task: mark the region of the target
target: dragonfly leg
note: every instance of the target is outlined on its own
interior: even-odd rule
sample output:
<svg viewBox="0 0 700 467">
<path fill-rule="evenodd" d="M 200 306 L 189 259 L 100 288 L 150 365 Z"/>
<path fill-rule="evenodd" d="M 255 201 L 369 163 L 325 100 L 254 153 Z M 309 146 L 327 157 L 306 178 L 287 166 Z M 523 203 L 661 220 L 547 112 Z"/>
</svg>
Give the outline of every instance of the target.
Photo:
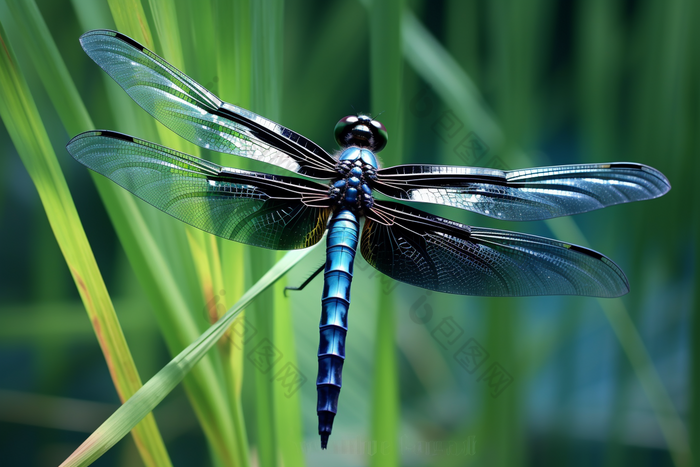
<svg viewBox="0 0 700 467">
<path fill-rule="evenodd" d="M 285 287 L 284 292 L 285 298 L 287 295 L 287 290 L 298 291 L 303 290 L 305 287 L 307 285 L 319 274 L 325 269 L 325 263 L 324 263 L 308 278 L 299 286 L 297 287 Z"/>
</svg>

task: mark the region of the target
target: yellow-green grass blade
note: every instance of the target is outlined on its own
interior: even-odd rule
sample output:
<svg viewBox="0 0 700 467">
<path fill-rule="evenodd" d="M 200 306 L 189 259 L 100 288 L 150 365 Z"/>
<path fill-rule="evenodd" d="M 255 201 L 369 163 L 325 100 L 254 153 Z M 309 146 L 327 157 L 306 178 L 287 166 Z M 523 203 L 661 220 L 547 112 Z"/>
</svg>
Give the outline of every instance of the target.
<svg viewBox="0 0 700 467">
<path fill-rule="evenodd" d="M 233 431 L 234 441 L 231 446 L 231 460 L 234 465 L 248 465 L 249 461 L 247 436 L 240 397 L 241 393 L 242 353 L 238 348 L 237 339 L 228 331 L 218 343 L 218 348 L 222 358 L 223 375 L 227 393 L 231 420 L 233 425 Z M 211 323 L 214 323 L 224 315 L 226 298 L 217 238 L 211 235 L 201 234 L 206 236 L 203 243 L 205 250 L 201 249 L 202 243 L 194 238 L 198 231 L 192 229 L 187 232 L 190 245 L 206 302 L 206 311 Z M 243 310 L 240 311 L 239 322 L 244 319 Z M 245 324 L 240 323 L 238 327 L 239 333 Z M 239 274 L 243 271 L 238 269 Z"/>
<path fill-rule="evenodd" d="M 231 461 L 233 465 L 249 465 L 248 442 L 240 398 L 240 380 L 236 379 L 235 364 L 239 364 L 238 373 L 242 373 L 242 360 L 235 354 L 240 352 L 236 346 L 237 339 L 228 330 L 219 341 L 217 347 L 222 357 L 223 374 L 227 392 L 230 415 L 233 426 L 233 433 L 234 441 L 231 446 Z M 208 234 L 200 233 L 208 237 L 202 242 L 194 238 L 198 231 L 191 229 L 187 233 L 202 289 L 205 295 L 207 315 L 212 323 L 216 323 L 224 314 L 225 309 L 223 304 L 226 294 L 223 283 L 217 238 Z M 240 322 L 243 318 L 243 309 L 241 309 L 238 318 Z M 238 324 L 239 331 L 244 324 Z"/>
<path fill-rule="evenodd" d="M 384 164 L 388 166 L 396 165 L 401 163 L 403 133 L 402 128 L 401 104 L 403 76 L 402 33 L 401 19 L 404 7 L 404 0 L 376 1 L 371 2 L 369 9 L 370 27 L 371 102 L 373 114 L 384 111 L 382 115 L 384 124 L 392 136 L 391 143 L 381 154 Z M 376 312 L 377 324 L 374 358 L 375 362 L 372 394 L 371 439 L 382 447 L 382 456 L 369 456 L 368 462 L 370 466 L 394 467 L 400 465 L 399 439 L 399 406 L 400 400 L 396 348 L 396 303 L 391 294 L 379 292 Z"/>
<path fill-rule="evenodd" d="M 226 462 L 235 465 L 246 465 L 248 461 L 248 444 L 243 419 L 240 400 L 240 378 L 236 379 L 236 374 L 242 374 L 242 362 L 239 353 L 234 352 L 233 344 L 230 339 L 222 339 L 218 347 L 220 352 L 223 386 L 219 384 L 219 390 L 228 401 L 228 412 L 230 416 L 225 418 L 227 427 L 230 425 L 230 435 L 225 440 L 229 450 Z M 214 322 L 220 317 L 217 312 L 225 307 L 217 304 L 221 297 L 227 295 L 224 286 L 218 242 L 216 238 L 192 228 L 187 228 L 187 237 L 200 282 L 201 291 L 208 310 L 210 322 Z M 178 13 L 174 0 L 148 0 L 153 15 L 159 40 L 163 47 L 163 56 L 178 68 L 187 71 L 182 42 L 176 26 L 178 22 Z M 192 23 L 196 39 L 201 36 L 213 36 L 211 29 L 212 18 L 210 9 L 203 1 L 194 6 L 192 12 L 180 12 L 188 15 Z M 206 63 L 216 63 L 208 54 L 208 48 L 196 41 L 195 46 L 199 51 L 198 57 Z M 206 69 L 190 67 L 189 71 L 195 70 L 195 76 L 205 76 L 203 81 L 208 82 Z M 190 144 L 191 153 L 197 154 L 200 149 Z M 221 411 L 223 418 L 227 412 L 222 406 Z M 168 137 L 173 137 L 172 132 L 166 130 Z M 243 291 L 244 285 L 241 279 L 240 286 Z M 243 264 L 242 257 L 237 260 Z"/>
<path fill-rule="evenodd" d="M 108 0 L 109 7 L 116 25 L 120 32 L 127 34 L 139 41 L 146 47 L 151 50 L 155 50 L 155 46 L 146 15 L 142 4 L 140 0 Z"/>
<path fill-rule="evenodd" d="M 234 432 L 234 441 L 231 447 L 233 465 L 248 465 L 249 461 L 248 448 L 248 437 L 243 419 L 243 410 L 241 402 L 241 376 L 243 372 L 243 352 L 237 347 L 235 337 L 229 332 L 225 337 L 219 340 L 218 348 L 222 358 L 224 380 L 229 403 L 229 409 Z M 218 239 L 212 235 L 201 234 L 205 236 L 205 251 L 198 254 L 195 262 L 200 264 L 199 272 L 202 282 L 202 290 L 212 296 L 207 301 L 209 316 L 213 323 L 223 316 L 224 306 L 220 302 L 225 293 Z M 240 277 L 241 289 L 244 285 L 242 269 L 237 272 Z M 242 308 L 239 319 L 244 319 Z M 194 243 L 192 247 L 194 254 L 195 248 Z"/>
<path fill-rule="evenodd" d="M 279 94 L 278 82 L 279 76 L 274 74 L 282 70 L 274 70 L 277 64 L 275 60 L 276 49 L 281 44 L 273 34 L 269 34 L 266 28 L 271 26 L 271 20 L 276 11 L 276 0 L 266 0 L 258 2 L 252 2 L 250 11 L 252 56 L 251 61 L 252 85 L 250 98 L 251 110 L 279 121 L 280 107 L 280 100 L 268 98 L 272 94 Z M 254 366 L 246 363 L 244 378 L 255 394 L 254 398 L 251 437 L 261 466 L 268 467 L 277 466 L 280 461 L 279 447 L 277 443 L 276 414 L 274 403 L 274 388 L 268 376 Z M 277 312 L 272 294 L 268 291 L 252 307 L 247 317 L 247 325 L 257 331 L 258 340 L 265 342 L 264 346 L 276 346 L 274 331 L 274 323 L 277 318 Z M 247 251 L 250 277 L 254 280 L 260 277 L 273 261 L 273 253 L 256 249 Z M 246 353 L 253 351 L 253 342 L 244 349 Z"/>
<path fill-rule="evenodd" d="M 279 261 L 256 283 L 241 298 L 222 318 L 172 360 L 152 378 L 133 396 L 128 400 L 107 420 L 70 456 L 62 463 L 61 467 L 85 466 L 95 461 L 121 439 L 169 393 L 224 335 L 230 325 L 239 315 L 244 308 L 315 248 L 291 251 Z"/>
<path fill-rule="evenodd" d="M 151 0 L 151 6 L 159 41 L 163 49 L 159 54 L 169 62 L 178 68 L 186 72 L 178 28 L 172 28 L 172 24 L 177 24 L 177 14 L 173 2 L 166 0 Z M 143 6 L 140 0 L 109 0 L 108 3 L 117 28 L 121 32 L 133 38 L 151 50 L 158 52 L 154 45 L 154 41 Z M 178 136 L 173 132 L 159 123 L 155 124 L 162 144 L 176 150 L 197 156 L 199 155 L 199 148 L 195 145 Z"/>
<path fill-rule="evenodd" d="M 275 319 L 273 324 L 274 341 L 276 346 L 284 352 L 285 360 L 285 374 L 280 370 L 280 376 L 275 379 L 273 398 L 273 406 L 276 413 L 276 421 L 275 425 L 277 442 L 284 465 L 305 466 L 304 454 L 302 450 L 303 442 L 303 433 L 301 419 L 301 405 L 297 382 L 304 375 L 297 375 L 295 371 L 299 367 L 296 355 L 294 333 L 289 331 L 293 328 L 291 302 L 284 294 L 286 281 L 278 281 L 273 288 L 273 305 L 275 309 Z M 289 378 L 287 374 L 295 374 Z"/>
<path fill-rule="evenodd" d="M 62 122 L 70 124 L 66 129 L 70 132 L 79 132 L 92 128 L 92 123 L 89 115 L 71 78 L 67 68 L 44 20 L 34 0 L 7 0 L 7 4 L 13 16 L 17 28 L 21 34 L 23 43 L 29 53 L 40 78 Z"/>
<path fill-rule="evenodd" d="M 220 263 L 218 253 L 218 246 L 216 242 L 216 237 L 195 229 L 188 229 L 186 233 L 203 294 L 204 294 L 206 313 L 209 319 L 210 323 L 214 323 L 220 318 L 219 311 L 219 297 L 223 288 L 223 280 L 220 273 Z"/>
<path fill-rule="evenodd" d="M 244 276 L 244 250 L 246 246 L 223 240 L 219 242 L 216 238 L 188 229 L 188 238 L 198 270 L 204 300 L 208 304 L 209 318 L 212 323 L 221 316 L 225 303 L 232 304 L 235 299 L 241 296 L 245 289 Z M 217 58 L 214 54 L 216 50 L 212 22 L 214 26 L 221 20 L 212 14 L 214 7 L 208 2 L 200 2 L 196 4 L 181 4 L 180 14 L 186 15 L 190 20 L 192 45 L 197 52 L 187 68 L 191 74 L 196 75 L 213 93 L 218 93 Z M 218 347 L 221 354 L 225 386 L 224 390 L 228 396 L 232 422 L 236 425 L 234 442 L 232 447 L 235 464 L 244 464 L 248 462 L 246 432 L 239 429 L 243 424 L 240 398 L 243 366 L 242 354 L 229 339 L 223 339 Z M 179 34 L 177 40 L 168 37 L 170 29 L 164 23 L 177 24 L 176 4 L 171 0 L 149 0 L 161 43 L 171 43 L 170 47 L 182 63 L 179 68 L 185 70 L 183 46 Z M 235 278 L 225 286 L 220 251 L 229 253 L 225 260 L 227 275 Z M 223 165 L 228 163 L 223 156 L 211 153 L 212 158 Z M 230 12 L 231 6 L 229 1 L 221 13 Z M 220 41 L 223 45 L 228 45 L 229 41 Z M 232 82 L 229 77 L 226 82 Z M 230 21 L 234 18 L 225 18 Z"/>
<path fill-rule="evenodd" d="M 181 349 L 196 336 L 196 325 L 188 311 L 186 304 L 161 252 L 160 245 L 155 241 L 132 196 L 103 177 L 92 174 L 122 243 L 139 278 L 156 309 L 161 309 L 161 328 L 173 353 Z M 36 67 L 42 77 L 51 77 L 43 81 L 54 104 L 65 106 L 59 114 L 64 125 L 70 134 L 91 129 L 93 125 L 46 27 L 38 11 L 29 10 L 28 3 L 14 2 L 13 6 L 24 34 L 25 43 L 29 44 Z M 212 384 L 212 372 L 201 366 L 195 373 L 205 372 L 205 380 L 196 388 L 193 383 L 186 383 L 191 398 L 200 393 L 196 400 L 209 402 L 195 402 L 195 410 L 205 426 L 205 432 L 214 434 L 214 452 L 227 457 L 237 458 L 235 443 L 231 442 L 233 438 L 233 427 L 215 406 L 222 395 L 215 395 L 222 390 Z M 210 237 L 192 229 L 193 235 L 204 243 Z M 71 96 L 71 100 L 61 100 L 63 95 Z M 172 54 L 179 55 L 176 49 Z M 217 413 L 221 420 L 216 421 Z"/>
<path fill-rule="evenodd" d="M 213 7 L 215 12 L 214 20 L 216 29 L 216 37 L 232 37 L 232 40 L 217 40 L 215 44 L 219 97 L 226 102 L 230 102 L 245 108 L 250 108 L 251 78 L 252 73 L 251 60 L 252 47 L 251 42 L 250 0 L 216 0 Z M 244 293 L 246 276 L 245 270 L 246 246 L 233 242 L 223 240 L 219 242 L 223 266 L 222 270 L 225 294 L 223 298 L 226 304 L 230 305 Z M 232 401 L 232 409 L 238 408 L 239 413 L 243 376 L 243 352 L 230 342 L 224 351 L 228 354 L 223 363 L 229 379 L 229 386 L 233 386 Z M 247 166 L 245 158 L 238 158 L 237 166 L 243 168 Z M 217 162 L 225 165 L 224 155 L 220 155 Z M 242 415 L 232 415 L 242 421 Z M 246 316 L 242 315 L 240 319 L 244 320 Z"/>
<path fill-rule="evenodd" d="M 298 406 L 293 399 L 286 399 L 279 395 L 284 391 L 283 387 L 253 365 L 246 367 L 255 391 L 255 443 L 258 451 L 259 465 L 267 467 L 281 465 L 303 465 L 304 461 L 299 442 L 302 423 Z M 283 15 L 284 5 L 282 0 L 265 0 L 250 3 L 251 23 L 252 69 L 251 110 L 280 122 L 281 107 L 283 60 Z M 281 337 L 279 320 L 289 316 L 288 307 L 277 301 L 271 292 L 257 301 L 247 321 L 259 332 L 257 342 L 267 339 L 288 362 L 296 362 L 293 339 Z M 249 257 L 251 274 L 256 279 L 275 261 L 274 253 L 260 250 L 250 250 Z"/>
<path fill-rule="evenodd" d="M 245 108 L 250 108 L 251 66 L 251 56 L 252 52 L 251 41 L 250 0 L 214 0 L 216 38 L 232 37 L 232 40 L 217 40 L 215 44 L 217 57 L 218 95 L 223 100 Z"/>
<path fill-rule="evenodd" d="M 54 234 L 75 282 L 108 364 L 109 370 L 120 398 L 124 401 L 137 391 L 141 382 L 121 329 L 108 293 L 86 237 L 65 180 L 31 94 L 6 37 L 4 29 L 0 24 L 0 39 L 2 46 L 0 53 L 0 115 L 23 162 L 37 189 Z M 152 415 L 148 417 L 134 432 L 134 438 L 146 465 L 170 465 L 170 461 Z"/>
<path fill-rule="evenodd" d="M 135 273 L 156 311 L 162 332 L 173 355 L 183 348 L 197 336 L 197 325 L 193 315 L 189 312 L 187 302 L 182 293 L 183 288 L 179 283 L 165 257 L 168 253 L 167 242 L 156 241 L 151 227 L 164 220 L 162 214 L 149 212 L 153 208 L 145 207 L 144 213 L 156 221 L 149 226 L 133 196 L 102 177 L 94 175 L 96 185 Z M 200 365 L 193 373 L 193 377 L 185 382 L 185 387 L 206 433 L 210 435 L 214 455 L 223 458 L 234 459 L 231 450 L 234 428 L 219 406 L 225 392 L 218 386 L 213 366 L 209 363 Z M 61 115 L 65 128 L 72 134 L 93 128 L 89 119 L 69 118 L 63 115 L 86 115 L 79 110 L 85 108 L 79 98 L 65 103 L 73 107 L 72 111 Z M 58 75 L 63 86 L 47 88 L 50 93 L 59 92 L 63 89 L 70 91 L 74 86 L 67 73 Z M 142 130 L 153 122 L 147 114 L 137 112 L 132 122 L 141 122 L 134 126 Z M 117 116 L 124 119 L 129 109 L 123 106 L 116 106 Z M 65 68 L 60 56 L 49 55 L 50 59 L 59 61 L 61 67 Z M 47 70 L 42 67 L 47 64 L 40 61 L 35 63 L 40 72 Z M 103 25 L 101 24 L 82 24 L 85 30 Z M 176 248 L 169 248 L 171 255 L 183 254 Z M 175 229 L 182 229 L 181 225 L 175 224 Z M 50 35 L 40 36 L 50 39 Z M 111 99 L 116 103 L 120 99 Z M 80 8 L 80 1 L 75 3 Z"/>
<path fill-rule="evenodd" d="M 185 70 L 185 63 L 182 51 L 179 29 L 177 8 L 173 0 L 149 0 L 148 2 L 153 16 L 156 30 L 162 51 L 163 55 L 172 65 L 181 70 Z"/>
<path fill-rule="evenodd" d="M 215 60 L 217 73 L 216 80 L 218 95 L 223 100 L 250 109 L 251 65 L 251 25 L 250 0 L 216 0 L 211 3 L 214 11 L 214 36 L 220 39 L 215 41 Z M 236 345 L 233 337 L 220 342 L 224 372 L 229 390 L 229 397 L 231 414 L 235 427 L 235 434 L 243 455 L 241 465 L 248 465 L 248 437 L 244 420 L 241 398 L 242 394 L 244 367 L 243 350 Z M 221 239 L 219 243 L 222 263 L 223 289 L 222 300 L 228 307 L 244 293 L 246 277 L 250 272 L 245 269 L 246 256 L 252 254 L 245 245 Z M 240 316 L 239 332 L 244 332 L 245 322 L 245 311 Z M 212 155 L 220 164 L 226 164 L 225 155 Z M 238 158 L 237 165 L 244 169 L 247 165 L 245 158 Z M 231 40 L 221 40 L 224 36 Z"/>
<path fill-rule="evenodd" d="M 404 53 L 408 62 L 420 76 L 428 82 L 443 100 L 450 103 L 457 116 L 481 136 L 494 142 L 496 147 L 505 147 L 503 132 L 495 118 L 485 105 L 478 91 L 471 83 L 466 74 L 412 14 L 407 12 L 404 16 L 403 27 Z M 687 431 L 654 365 L 624 302 L 620 299 L 598 299 L 629 360 L 640 383 L 649 400 L 676 465 L 685 465 L 689 448 Z M 555 236 L 579 244 L 587 244 L 586 237 L 571 217 L 544 221 Z M 528 157 L 519 151 L 517 164 L 525 167 L 537 165 Z"/>
<path fill-rule="evenodd" d="M 189 71 L 199 77 L 198 81 L 218 96 L 218 84 L 221 80 L 217 74 L 216 51 L 216 20 L 213 14 L 214 9 L 211 0 L 199 0 L 195 2 L 181 2 L 182 14 L 186 14 L 190 25 L 190 30 L 193 50 L 195 51 L 189 64 Z M 233 31 L 228 30 L 226 35 L 218 37 L 218 41 L 228 44 L 227 36 Z"/>
<path fill-rule="evenodd" d="M 212 361 L 204 366 L 200 365 L 185 382 L 188 393 L 218 462 L 227 465 L 236 465 L 248 446 L 240 445 L 240 436 L 236 434 L 235 417 L 229 417 L 229 395 L 231 391 L 220 384 L 224 379 L 221 373 L 221 367 L 215 353 L 206 359 Z M 181 68 L 186 72 L 181 44 L 178 38 L 168 37 L 167 24 L 177 23 L 177 14 L 171 2 L 153 1 L 151 6 L 157 30 L 164 35 L 159 37 L 159 43 L 167 43 L 172 57 L 162 54 L 166 60 L 179 63 Z M 136 23 L 125 18 L 123 13 L 132 8 L 132 0 L 112 0 L 109 4 L 118 29 L 122 32 L 145 44 L 154 42 L 148 29 L 135 27 L 146 21 L 143 7 L 136 10 L 141 19 Z M 158 132 L 162 144 L 198 156 L 199 148 L 179 137 L 164 126 L 157 124 Z M 213 251 L 205 245 L 210 237 L 187 226 L 191 239 L 199 245 L 197 249 L 209 254 Z M 166 334 L 166 339 L 174 336 L 179 345 L 170 346 L 172 353 L 184 347 L 181 337 Z M 183 250 L 172 246 L 166 250 L 170 256 L 183 254 Z M 219 264 L 219 259 L 208 256 L 207 261 L 208 265 Z M 221 272 L 213 272 L 213 276 L 219 276 Z M 206 300 L 206 292 L 200 292 Z"/>
</svg>

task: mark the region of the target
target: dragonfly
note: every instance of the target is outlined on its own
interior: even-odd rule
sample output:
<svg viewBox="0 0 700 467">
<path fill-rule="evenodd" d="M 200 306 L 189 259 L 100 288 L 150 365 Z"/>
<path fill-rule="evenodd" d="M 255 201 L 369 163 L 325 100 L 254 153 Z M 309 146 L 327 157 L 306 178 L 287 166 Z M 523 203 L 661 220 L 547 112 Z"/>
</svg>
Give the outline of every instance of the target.
<svg viewBox="0 0 700 467">
<path fill-rule="evenodd" d="M 450 206 L 502 220 L 532 221 L 576 214 L 622 203 L 658 198 L 670 190 L 669 180 L 658 170 L 643 164 L 623 162 L 553 166 L 505 171 L 488 168 L 422 164 L 382 167 L 376 155 L 388 144 L 388 131 L 380 122 L 364 114 L 346 116 L 337 123 L 333 132 L 340 149 L 329 153 L 305 137 L 255 113 L 223 101 L 168 62 L 126 35 L 110 30 L 92 30 L 79 38 L 84 51 L 145 111 L 182 138 L 206 149 L 251 159 L 287 169 L 289 177 L 226 167 L 128 135 L 104 129 L 77 134 L 67 145 L 68 152 L 81 164 L 103 175 L 156 208 L 188 224 L 225 239 L 274 250 L 303 249 L 318 243 L 327 231 L 325 263 L 300 288 L 324 271 L 318 355 L 317 400 L 318 431 L 325 450 L 337 412 L 342 380 L 354 259 L 358 246 L 366 262 L 392 279 L 442 293 L 485 296 L 575 295 L 616 298 L 630 291 L 625 273 L 611 259 L 586 247 L 528 234 L 462 224 L 415 208 L 415 203 Z M 374 199 L 377 192 L 388 199 Z"/>
</svg>

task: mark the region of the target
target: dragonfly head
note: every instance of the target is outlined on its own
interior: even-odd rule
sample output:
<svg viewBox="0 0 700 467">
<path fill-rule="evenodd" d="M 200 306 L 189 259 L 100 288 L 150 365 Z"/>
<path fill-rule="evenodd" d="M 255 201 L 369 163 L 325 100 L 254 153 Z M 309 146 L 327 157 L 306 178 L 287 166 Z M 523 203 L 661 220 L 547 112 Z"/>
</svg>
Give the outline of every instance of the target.
<svg viewBox="0 0 700 467">
<path fill-rule="evenodd" d="M 385 147 L 388 141 L 388 134 L 386 129 L 382 123 L 365 115 L 354 115 L 344 117 L 336 124 L 334 132 L 336 140 L 340 146 L 345 148 L 355 146 L 366 148 L 374 152 L 379 152 Z"/>
</svg>

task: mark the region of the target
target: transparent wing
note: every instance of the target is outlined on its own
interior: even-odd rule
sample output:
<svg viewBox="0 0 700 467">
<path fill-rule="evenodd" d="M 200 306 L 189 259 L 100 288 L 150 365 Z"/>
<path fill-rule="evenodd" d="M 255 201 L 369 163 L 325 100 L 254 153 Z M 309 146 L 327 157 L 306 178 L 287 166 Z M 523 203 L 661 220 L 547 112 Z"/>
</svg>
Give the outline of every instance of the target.
<svg viewBox="0 0 700 467">
<path fill-rule="evenodd" d="M 177 134 L 199 146 L 216 151 L 245 157 L 272 164 L 303 175 L 315 178 L 331 178 L 335 176 L 333 158 L 321 148 L 306 138 L 274 122 L 242 108 L 224 102 L 196 82 L 155 54 L 127 36 L 114 31 L 104 30 L 96 30 L 85 33 L 79 40 L 86 53 L 105 71 L 146 111 Z"/>
<path fill-rule="evenodd" d="M 251 245 L 272 249 L 298 249 L 313 245 L 322 238 L 331 209 L 326 186 L 306 180 L 228 168 L 142 140 L 111 131 L 90 131 L 77 136 L 68 143 L 67 149 L 77 161 L 108 178 L 150 204 L 176 218 L 202 230 L 224 238 Z"/>
<path fill-rule="evenodd" d="M 397 203 L 378 201 L 366 216 L 361 242 L 361 252 L 368 263 L 391 278 L 427 289 L 456 294 L 490 296 L 575 295 L 605 297 L 617 297 L 630 291 L 623 271 L 609 259 L 597 252 L 581 247 L 541 237 L 520 233 L 462 225 Z"/>
<path fill-rule="evenodd" d="M 670 184 L 664 175 L 656 169 L 645 165 L 632 163 L 607 163 L 557 166 L 507 171 L 486 168 L 428 165 L 403 165 L 377 170 L 378 179 L 372 188 L 396 199 L 446 205 L 460 208 L 503 220 L 532 221 L 581 213 L 617 204 L 654 198 L 661 196 L 670 190 Z"/>
</svg>

